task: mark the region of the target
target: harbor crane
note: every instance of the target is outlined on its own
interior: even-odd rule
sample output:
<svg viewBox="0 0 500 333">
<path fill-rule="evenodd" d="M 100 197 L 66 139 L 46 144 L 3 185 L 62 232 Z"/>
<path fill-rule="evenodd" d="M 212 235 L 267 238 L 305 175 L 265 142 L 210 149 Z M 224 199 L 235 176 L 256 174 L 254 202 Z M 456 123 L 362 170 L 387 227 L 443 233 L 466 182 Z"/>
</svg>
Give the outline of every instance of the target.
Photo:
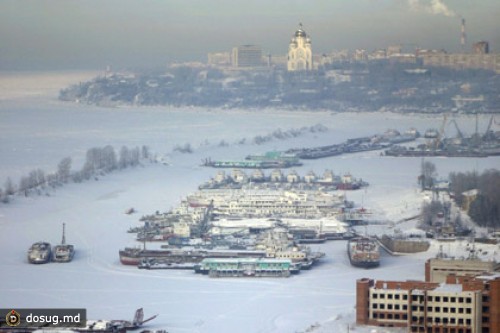
<svg viewBox="0 0 500 333">
<path fill-rule="evenodd" d="M 490 140 L 494 139 L 494 134 L 492 130 L 491 132 L 491 128 L 493 124 L 494 121 L 496 125 L 497 124 L 496 120 L 493 115 L 490 118 L 487 128 L 483 136 L 483 140 Z"/>
<path fill-rule="evenodd" d="M 458 126 L 458 125 L 455 119 L 454 119 L 449 122 L 452 123 L 453 123 L 456 129 L 457 133 L 459 139 L 462 140 L 464 137 L 462 132 Z"/>
<path fill-rule="evenodd" d="M 439 131 L 437 137 L 433 140 L 431 141 L 430 146 L 433 150 L 435 150 L 439 149 L 442 143 L 442 141 L 444 137 L 444 130 L 447 120 L 447 114 L 445 114 Z"/>
</svg>

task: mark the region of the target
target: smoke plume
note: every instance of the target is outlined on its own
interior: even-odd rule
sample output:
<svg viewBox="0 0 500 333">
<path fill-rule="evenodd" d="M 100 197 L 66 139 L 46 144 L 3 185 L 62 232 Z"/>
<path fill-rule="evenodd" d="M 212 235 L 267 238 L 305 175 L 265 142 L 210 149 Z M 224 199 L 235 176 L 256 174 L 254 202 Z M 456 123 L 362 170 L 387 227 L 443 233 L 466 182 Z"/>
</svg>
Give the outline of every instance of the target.
<svg viewBox="0 0 500 333">
<path fill-rule="evenodd" d="M 424 11 L 434 15 L 442 15 L 450 17 L 456 16 L 455 12 L 447 7 L 442 0 L 432 0 L 428 1 L 424 0 L 408 0 L 408 3 L 411 9 L 415 11 Z"/>
</svg>

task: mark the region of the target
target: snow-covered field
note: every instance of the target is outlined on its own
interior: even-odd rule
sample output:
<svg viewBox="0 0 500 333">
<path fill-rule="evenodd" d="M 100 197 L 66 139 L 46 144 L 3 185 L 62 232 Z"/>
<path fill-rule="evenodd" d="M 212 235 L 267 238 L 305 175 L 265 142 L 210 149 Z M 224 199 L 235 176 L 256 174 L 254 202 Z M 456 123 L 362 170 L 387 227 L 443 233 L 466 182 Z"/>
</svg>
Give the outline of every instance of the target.
<svg viewBox="0 0 500 333">
<path fill-rule="evenodd" d="M 438 250 L 437 243 L 425 254 L 392 258 L 384 253 L 380 268 L 365 270 L 351 267 L 346 257 L 344 241 L 331 242 L 318 246 L 328 255 L 318 267 L 287 279 L 212 279 L 186 271 L 144 271 L 119 265 L 118 249 L 136 244 L 126 229 L 137 224 L 141 215 L 170 209 L 178 204 L 181 198 L 196 190 L 197 186 L 215 174 L 216 170 L 198 166 L 204 157 L 242 159 L 246 154 L 302 146 L 314 146 L 340 142 L 348 138 L 380 133 L 392 127 L 402 131 L 414 126 L 422 132 L 429 127 L 440 128 L 441 117 L 384 113 L 348 113 L 265 110 L 212 110 L 189 108 L 180 109 L 163 107 L 106 109 L 56 102 L 54 91 L 29 98 L 22 94 L 22 84 L 17 94 L 15 90 L 0 102 L 0 188 L 8 176 L 17 183 L 18 178 L 37 168 L 53 173 L 61 158 L 71 157 L 75 169 L 81 165 L 87 149 L 111 144 L 116 148 L 147 145 L 168 163 L 145 164 L 141 167 L 113 173 L 82 184 L 70 184 L 44 195 L 27 198 L 17 197 L 8 204 L 0 204 L 0 308 L 43 307 L 87 308 L 89 318 L 130 319 L 137 307 L 144 307 L 146 314 L 161 314 L 148 327 L 166 329 L 170 332 L 301 332 L 314 327 L 314 332 L 347 332 L 347 326 L 354 324 L 355 280 L 364 277 L 383 279 L 424 279 L 424 261 Z M 371 183 L 368 189 L 347 193 L 348 199 L 373 210 L 381 218 L 393 221 L 417 214 L 423 195 L 418 191 L 416 181 L 421 162 L 420 158 L 399 158 L 381 157 L 379 152 L 367 152 L 306 162 L 297 171 L 303 175 L 311 169 L 320 174 L 327 168 L 337 173 L 348 172 Z M 75 245 L 77 252 L 74 260 L 67 264 L 29 265 L 26 259 L 26 251 L 33 242 L 43 240 L 56 244 L 60 241 L 62 222 L 66 223 L 67 241 Z M 500 165 L 500 157 L 480 159 L 432 158 L 440 175 L 445 176 L 452 171 L 480 171 Z M 328 127 L 328 132 L 308 132 L 296 138 L 284 140 L 275 139 L 261 146 L 250 143 L 256 135 L 266 135 L 280 128 L 284 131 L 318 124 Z M 476 118 L 460 116 L 456 118 L 464 132 L 472 133 Z M 172 152 L 172 148 L 189 142 L 195 151 L 191 154 Z M 139 212 L 131 216 L 123 213 L 132 206 Z M 373 328 L 356 327 L 355 332 L 370 332 Z M 487 117 L 482 117 L 479 124 L 486 127 Z M 223 139 L 229 146 L 218 146 Z M 244 137 L 247 143 L 238 144 Z"/>
</svg>

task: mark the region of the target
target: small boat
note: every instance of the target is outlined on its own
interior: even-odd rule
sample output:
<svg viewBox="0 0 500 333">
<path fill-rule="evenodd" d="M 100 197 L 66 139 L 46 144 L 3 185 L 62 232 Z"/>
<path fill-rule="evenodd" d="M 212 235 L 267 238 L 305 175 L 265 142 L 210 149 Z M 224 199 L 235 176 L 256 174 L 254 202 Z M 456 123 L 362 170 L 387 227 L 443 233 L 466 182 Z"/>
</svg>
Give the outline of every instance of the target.
<svg viewBox="0 0 500 333">
<path fill-rule="evenodd" d="M 29 263 L 36 264 L 41 264 L 49 262 L 51 259 L 51 247 L 50 243 L 41 241 L 42 242 L 37 242 L 33 244 L 32 245 L 29 249 L 27 254 Z"/>
<path fill-rule="evenodd" d="M 65 223 L 63 223 L 63 231 L 62 240 L 61 244 L 57 245 L 54 247 L 53 256 L 53 261 L 58 262 L 69 262 L 73 259 L 75 250 L 74 251 L 74 246 L 69 244 L 66 244 L 65 235 Z"/>
</svg>

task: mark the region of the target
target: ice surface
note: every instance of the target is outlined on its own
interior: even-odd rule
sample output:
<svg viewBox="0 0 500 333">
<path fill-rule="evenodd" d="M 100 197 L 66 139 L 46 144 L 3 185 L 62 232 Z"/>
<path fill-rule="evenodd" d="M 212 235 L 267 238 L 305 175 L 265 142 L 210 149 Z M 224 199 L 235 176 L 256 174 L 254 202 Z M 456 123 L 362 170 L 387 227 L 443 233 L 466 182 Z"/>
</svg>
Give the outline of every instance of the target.
<svg viewBox="0 0 500 333">
<path fill-rule="evenodd" d="M 113 173 L 82 184 L 70 184 L 42 196 L 17 197 L 8 204 L 0 204 L 0 248 L 2 252 L 0 263 L 0 308 L 55 307 L 87 308 L 89 319 L 131 319 L 136 308 L 144 307 L 146 314 L 160 314 L 148 327 L 166 329 L 170 332 L 321 332 L 345 332 L 355 322 L 355 280 L 364 277 L 379 279 L 424 279 L 424 261 L 438 252 L 440 246 L 434 242 L 428 252 L 401 257 L 392 257 L 383 253 L 380 267 L 368 270 L 351 267 L 347 258 L 345 241 L 334 241 L 314 246 L 327 254 L 318 267 L 287 279 L 258 278 L 238 279 L 212 279 L 186 271 L 165 270 L 145 271 L 119 264 L 118 250 L 126 246 L 140 246 L 126 230 L 139 224 L 139 216 L 170 209 L 200 184 L 216 174 L 217 170 L 198 166 L 205 157 L 241 159 L 248 154 L 302 146 L 313 146 L 337 143 L 348 138 L 384 132 L 388 128 L 403 130 L 414 127 L 422 131 L 440 121 L 440 117 L 378 113 L 287 112 L 278 110 L 212 110 L 185 108 L 123 108 L 107 109 L 59 103 L 51 99 L 42 99 L 35 103 L 31 100 L 11 100 L 0 102 L 0 187 L 9 175 L 15 181 L 36 167 L 52 173 L 60 159 L 70 155 L 76 167 L 83 159 L 88 148 L 110 144 L 116 147 L 146 145 L 169 161 L 169 166 L 159 163 Z M 370 183 L 367 189 L 346 193 L 348 199 L 373 211 L 381 221 L 395 222 L 399 227 L 407 227 L 399 220 L 417 214 L 423 197 L 416 184 L 421 159 L 381 157 L 378 152 L 367 152 L 306 162 L 296 170 L 303 176 L 311 169 L 320 175 L 327 167 L 337 174 L 347 172 Z M 25 252 L 34 241 L 46 240 L 54 245 L 60 241 L 62 222 L 66 223 L 66 241 L 76 247 L 75 260 L 66 264 L 29 265 Z M 310 133 L 291 140 L 276 140 L 262 145 L 234 143 L 242 139 L 267 134 L 279 128 L 283 130 L 318 124 L 326 125 L 330 130 L 325 133 Z M 482 170 L 499 166 L 500 157 L 480 159 L 456 158 L 432 158 L 442 176 L 451 171 Z M 171 153 L 173 146 L 189 142 L 194 146 L 194 154 Z M 370 332 L 375 328 L 357 327 L 355 332 Z M 129 215 L 123 212 L 133 206 L 138 213 Z M 375 227 L 382 230 L 394 227 L 390 223 Z M 470 118 L 464 117 L 460 119 L 471 129 Z M 231 144 L 226 147 L 217 146 L 222 139 Z M 455 246 L 447 245 L 450 252 L 456 251 Z"/>
</svg>

